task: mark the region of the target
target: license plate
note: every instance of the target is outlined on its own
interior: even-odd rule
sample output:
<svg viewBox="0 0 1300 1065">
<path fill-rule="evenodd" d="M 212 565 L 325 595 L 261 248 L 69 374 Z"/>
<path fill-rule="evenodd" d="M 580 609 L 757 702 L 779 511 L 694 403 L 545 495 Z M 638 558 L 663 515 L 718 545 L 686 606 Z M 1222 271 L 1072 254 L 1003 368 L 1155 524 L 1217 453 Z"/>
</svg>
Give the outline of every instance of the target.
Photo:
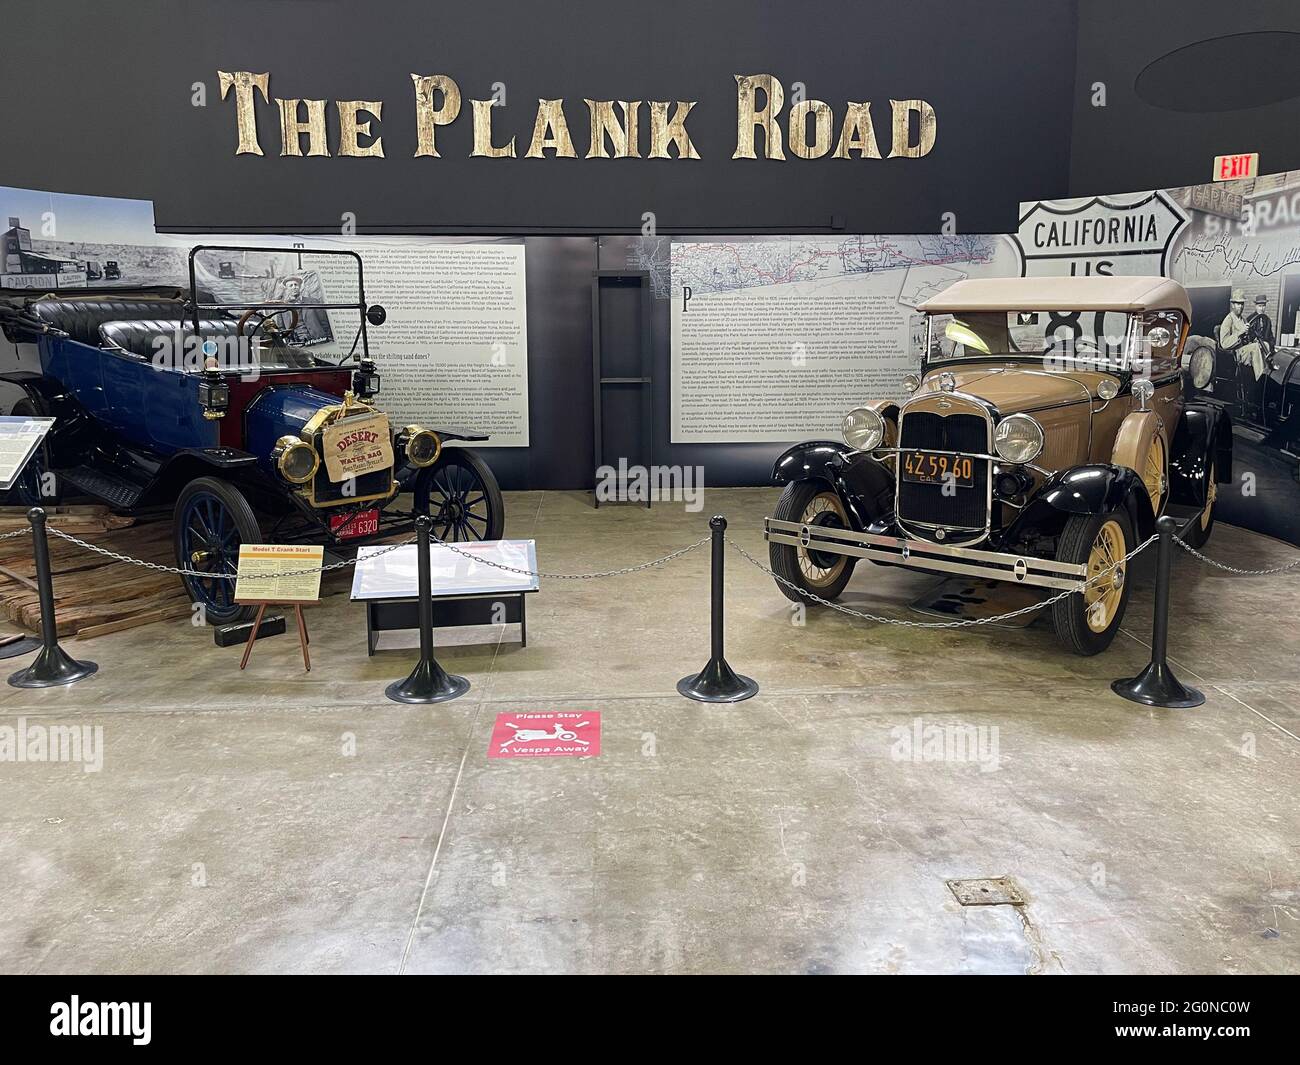
<svg viewBox="0 0 1300 1065">
<path fill-rule="evenodd" d="M 377 534 L 379 526 L 379 509 L 373 508 L 350 515 L 332 515 L 329 520 L 329 528 L 339 539 L 352 539 Z"/>
<path fill-rule="evenodd" d="M 974 460 L 969 457 L 917 452 L 902 455 L 902 477 L 905 481 L 929 484 L 953 484 L 957 487 L 971 488 L 974 484 Z"/>
</svg>

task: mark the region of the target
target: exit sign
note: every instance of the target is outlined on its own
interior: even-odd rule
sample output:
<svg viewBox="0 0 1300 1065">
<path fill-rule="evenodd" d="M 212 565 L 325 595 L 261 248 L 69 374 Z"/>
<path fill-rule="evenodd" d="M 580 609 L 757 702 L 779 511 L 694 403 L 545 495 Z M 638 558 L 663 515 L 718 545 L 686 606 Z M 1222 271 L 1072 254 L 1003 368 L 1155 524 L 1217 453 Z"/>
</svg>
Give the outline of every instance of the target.
<svg viewBox="0 0 1300 1065">
<path fill-rule="evenodd" d="M 1233 180 L 1256 177 L 1258 172 L 1258 152 L 1248 154 L 1226 155 L 1215 157 L 1213 180 L 1218 181 Z"/>
</svg>

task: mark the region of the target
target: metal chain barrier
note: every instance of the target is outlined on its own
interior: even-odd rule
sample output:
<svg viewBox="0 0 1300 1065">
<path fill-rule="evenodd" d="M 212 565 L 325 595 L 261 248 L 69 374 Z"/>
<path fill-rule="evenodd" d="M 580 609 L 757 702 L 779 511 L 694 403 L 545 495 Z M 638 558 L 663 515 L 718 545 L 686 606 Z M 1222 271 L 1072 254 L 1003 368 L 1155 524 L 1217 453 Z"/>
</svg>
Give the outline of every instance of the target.
<svg viewBox="0 0 1300 1065">
<path fill-rule="evenodd" d="M 487 566 L 509 572 L 542 578 L 562 580 L 585 580 L 624 575 L 659 566 L 694 551 L 710 541 L 711 537 L 707 536 L 685 547 L 654 560 L 635 565 L 612 570 L 584 573 L 559 573 L 531 570 L 524 568 L 511 566 L 484 559 L 444 541 L 431 533 L 431 539 L 436 543 L 463 557 Z"/>
<path fill-rule="evenodd" d="M 1215 568 L 1236 575 L 1248 576 L 1273 575 L 1293 571 L 1300 568 L 1300 560 L 1281 566 L 1263 569 L 1247 569 L 1234 567 L 1209 557 L 1202 553 L 1185 542 L 1181 537 L 1175 536 L 1174 540 L 1175 544 L 1196 558 Z"/>
<path fill-rule="evenodd" d="M 12 539 L 19 536 L 30 535 L 31 531 L 30 525 L 28 527 L 2 534 L 0 534 L 0 541 Z"/>
<path fill-rule="evenodd" d="M 1013 618 L 1045 608 L 1078 593 L 1080 589 L 1067 589 L 1043 601 L 1003 614 L 990 617 L 946 622 L 925 622 L 893 618 L 861 612 L 823 598 L 798 586 L 773 572 L 769 567 L 754 557 L 728 535 L 726 540 L 749 562 L 781 584 L 788 587 L 799 595 L 835 610 L 868 621 L 921 629 L 952 629 L 991 624 Z M 1158 535 L 1153 535 L 1121 559 L 1089 579 L 1088 583 L 1092 583 L 1116 569 L 1126 564 L 1159 539 Z"/>
<path fill-rule="evenodd" d="M 155 571 L 206 579 L 237 580 L 237 574 L 192 570 L 146 561 L 96 545 L 53 527 L 47 527 L 47 532 L 92 552 L 118 562 L 135 565 Z M 356 565 L 357 559 L 353 558 L 322 566 L 280 573 L 276 576 L 303 576 L 318 572 L 323 573 Z M 381 548 L 367 558 L 375 558 L 401 547 L 416 543 L 414 538 Z"/>
<path fill-rule="evenodd" d="M 709 542 L 710 537 L 706 536 L 687 546 L 662 557 L 635 565 L 612 570 L 576 574 L 539 571 L 510 566 L 479 557 L 431 534 L 431 539 L 436 543 L 461 556 L 481 564 L 504 571 L 550 579 L 565 580 L 584 580 L 624 575 L 663 565 L 689 553 Z M 204 579 L 237 580 L 237 574 L 192 570 L 143 560 L 96 545 L 53 527 L 47 527 L 48 532 L 80 547 L 118 562 L 135 565 L 155 571 Z M 297 576 L 346 568 L 357 564 L 358 559 L 352 558 L 324 566 L 282 573 L 277 576 Z M 415 544 L 415 537 L 396 544 L 388 545 L 367 556 L 367 561 L 402 547 Z M 0 540 L 30 533 L 30 528 L 0 535 Z"/>
</svg>

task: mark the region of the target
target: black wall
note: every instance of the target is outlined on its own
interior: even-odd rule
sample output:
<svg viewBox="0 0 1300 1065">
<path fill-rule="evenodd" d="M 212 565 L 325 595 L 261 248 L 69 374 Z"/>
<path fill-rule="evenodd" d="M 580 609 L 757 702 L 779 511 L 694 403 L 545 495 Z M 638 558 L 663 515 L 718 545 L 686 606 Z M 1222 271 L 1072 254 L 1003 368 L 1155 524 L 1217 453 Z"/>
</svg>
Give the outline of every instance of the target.
<svg viewBox="0 0 1300 1065">
<path fill-rule="evenodd" d="M 1178 187 L 1212 181 L 1212 160 L 1219 155 L 1258 151 L 1263 174 L 1300 168 L 1300 5 L 1291 0 L 1163 0 L 1081 0 L 1080 9 L 1070 176 L 1070 195 Z M 1093 84 L 1105 85 L 1106 106 L 1093 106 Z"/>
<path fill-rule="evenodd" d="M 640 233 L 644 212 L 655 212 L 659 232 L 706 233 L 932 232 L 950 211 L 964 231 L 1005 231 L 1012 225 L 1020 192 L 1060 196 L 1067 185 L 1074 56 L 1075 0 L 1001 2 L 792 0 L 543 0 L 453 4 L 414 0 L 153 0 L 6 3 L 0 78 L 0 128 L 9 131 L 0 182 L 26 187 L 153 199 L 160 228 L 184 231 L 338 231 L 342 212 L 354 212 L 361 232 Z M 921 160 L 736 160 L 736 74 L 771 73 L 833 107 L 837 134 L 846 101 L 870 101 L 883 153 L 889 152 L 889 99 L 924 98 L 939 116 L 936 148 Z M 699 100 L 687 121 L 701 160 L 471 158 L 470 98 L 488 99 L 496 81 L 508 91 L 496 122 L 526 150 L 539 98 L 562 98 L 579 156 L 589 140 L 584 99 Z M 275 104 L 257 104 L 264 156 L 237 155 L 234 103 L 219 99 L 216 71 L 269 71 L 271 97 L 382 100 L 385 158 L 280 158 Z M 440 158 L 413 158 L 416 141 L 411 73 L 453 75 L 466 99 L 459 120 L 436 131 Z M 207 107 L 191 106 L 191 84 L 207 83 Z M 643 106 L 641 143 L 648 141 L 648 106 Z M 337 126 L 330 107 L 331 151 Z"/>
</svg>

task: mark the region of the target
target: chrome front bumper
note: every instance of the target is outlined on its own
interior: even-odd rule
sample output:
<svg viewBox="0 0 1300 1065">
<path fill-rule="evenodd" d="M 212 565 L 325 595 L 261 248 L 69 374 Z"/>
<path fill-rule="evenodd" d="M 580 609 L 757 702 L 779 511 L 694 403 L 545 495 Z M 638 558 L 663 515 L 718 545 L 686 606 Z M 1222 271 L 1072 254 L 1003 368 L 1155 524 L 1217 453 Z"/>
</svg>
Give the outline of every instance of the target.
<svg viewBox="0 0 1300 1065">
<path fill-rule="evenodd" d="M 912 539 L 765 518 L 765 539 L 770 542 L 802 547 L 822 553 L 843 555 L 925 571 L 979 577 L 1060 590 L 1083 590 L 1086 583 L 1086 566 L 1027 556 L 945 545 Z"/>
</svg>

